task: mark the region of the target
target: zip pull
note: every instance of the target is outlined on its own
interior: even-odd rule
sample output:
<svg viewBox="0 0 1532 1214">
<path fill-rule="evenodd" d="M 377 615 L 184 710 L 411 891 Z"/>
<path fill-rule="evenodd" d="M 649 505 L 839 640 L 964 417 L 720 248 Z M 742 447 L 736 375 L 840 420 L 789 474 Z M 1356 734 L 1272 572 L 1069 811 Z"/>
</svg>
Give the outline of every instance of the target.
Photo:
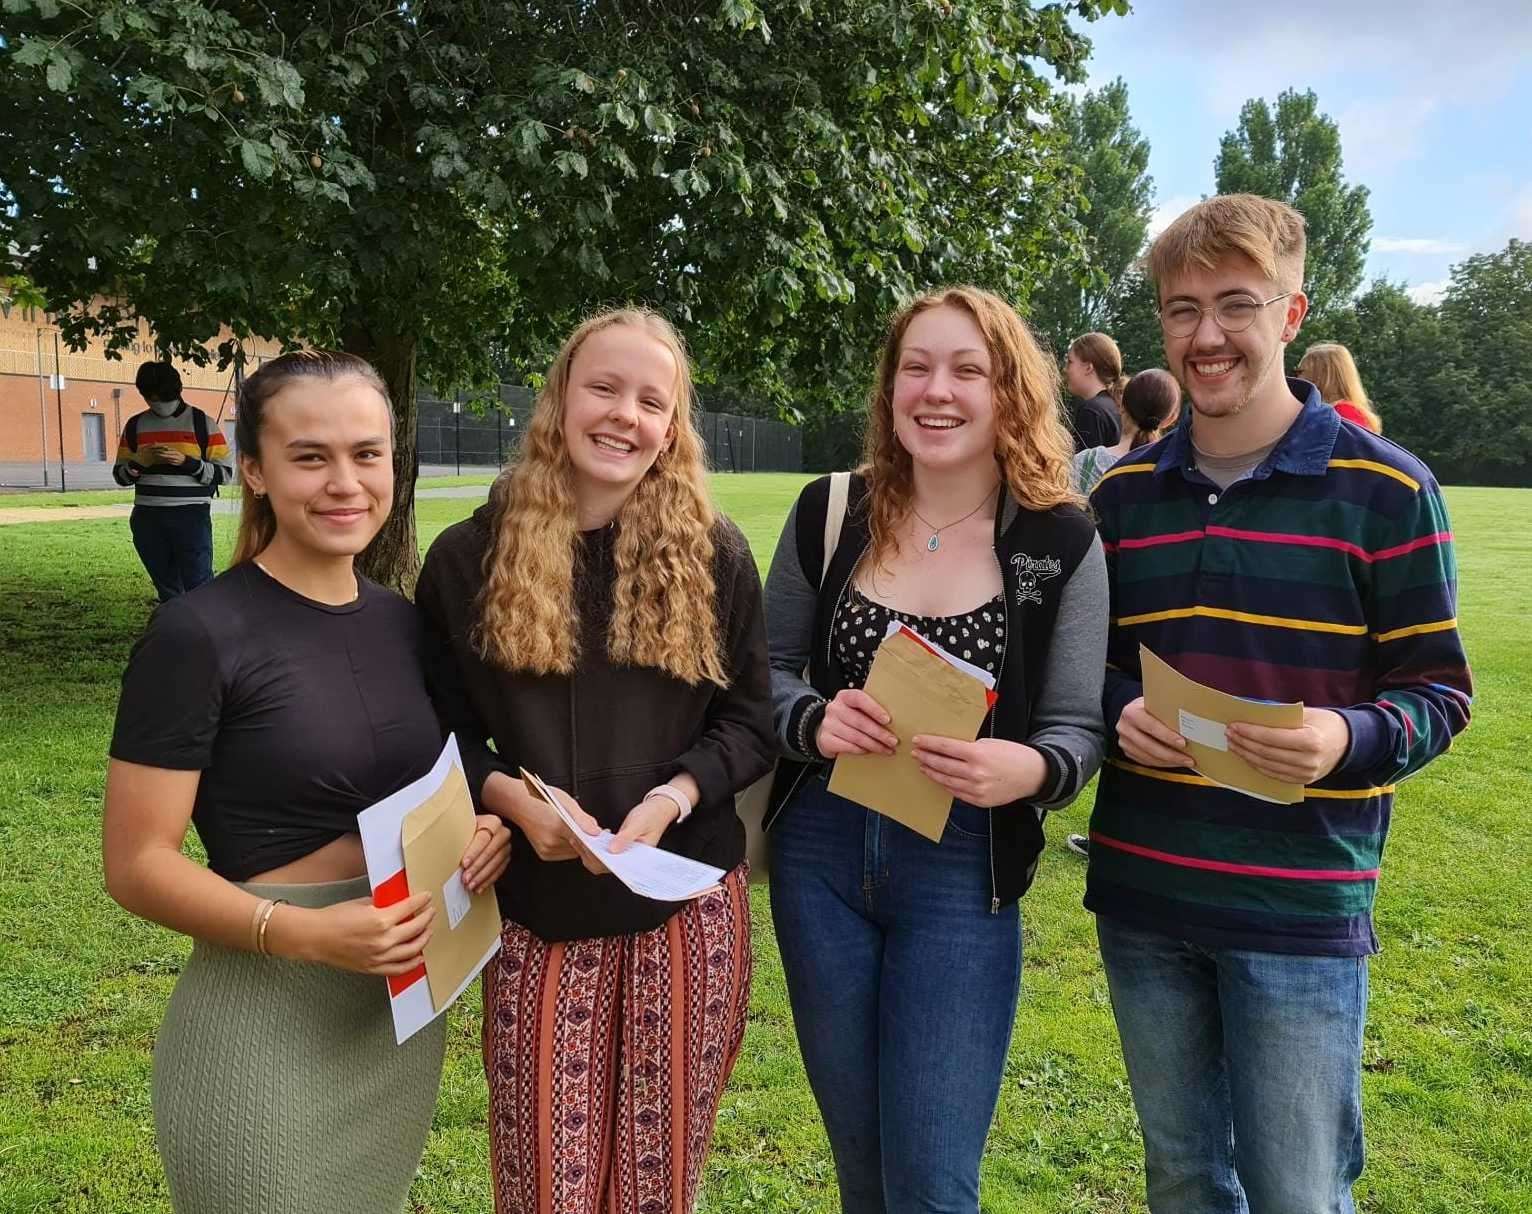
<svg viewBox="0 0 1532 1214">
<path fill-rule="evenodd" d="M 996 915 L 998 914 L 1000 907 L 1000 900 L 996 897 L 992 897 L 991 914 Z"/>
</svg>

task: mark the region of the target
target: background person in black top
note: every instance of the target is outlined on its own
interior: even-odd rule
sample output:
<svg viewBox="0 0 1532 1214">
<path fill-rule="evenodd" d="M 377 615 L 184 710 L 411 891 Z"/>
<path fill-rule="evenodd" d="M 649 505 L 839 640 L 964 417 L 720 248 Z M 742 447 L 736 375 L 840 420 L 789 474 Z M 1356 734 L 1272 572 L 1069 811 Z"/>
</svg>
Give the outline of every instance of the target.
<svg viewBox="0 0 1532 1214">
<path fill-rule="evenodd" d="M 1070 345 L 1063 367 L 1066 384 L 1071 394 L 1068 417 L 1075 439 L 1075 452 L 1095 447 L 1112 446 L 1120 440 L 1119 407 L 1127 382 L 1120 352 L 1114 341 L 1105 333 L 1093 332 L 1078 336 Z"/>
<path fill-rule="evenodd" d="M 107 779 L 103 844 L 108 891 L 126 909 L 196 940 L 156 1041 L 153 1103 L 160 1151 L 177 1213 L 303 1209 L 373 1213 L 401 1209 L 428 1133 L 443 1058 L 443 1020 L 396 1047 L 385 976 L 417 968 L 433 927 L 428 891 L 383 910 L 372 906 L 355 814 L 430 770 L 442 741 L 420 666 L 418 618 L 402 598 L 354 574 L 353 559 L 380 529 L 393 499 L 391 420 L 381 382 L 368 364 L 351 356 L 312 351 L 273 359 L 245 383 L 238 408 L 245 491 L 237 551 L 230 571 L 160 607 L 135 649 L 124 677 Z M 509 833 L 497 817 L 485 815 L 463 860 L 464 885 L 477 890 L 497 879 L 508 859 Z M 181 852 L 188 822 L 194 822 L 210 861 L 205 868 Z"/>
<path fill-rule="evenodd" d="M 544 1214 L 690 1214 L 723 1088 L 744 1036 L 751 960 L 743 833 L 733 796 L 769 769 L 773 747 L 760 582 L 744 538 L 709 502 L 701 443 L 691 424 L 691 382 L 686 352 L 672 326 L 650 312 L 628 310 L 596 316 L 575 329 L 550 370 L 517 462 L 498 480 L 488 505 L 438 538 L 427 557 L 416 597 L 427 622 L 430 678 L 443 721 L 460 739 L 476 796 L 513 823 L 518 837 L 500 893 L 506 919 L 500 952 L 486 971 L 484 1048 L 491 1093 L 491 1162 L 497 1209 Z M 720 890 L 679 906 L 634 896 L 584 854 L 554 811 L 530 795 L 515 776 L 522 765 L 562 790 L 585 830 L 611 829 L 621 847 L 637 840 L 705 861 L 728 872 Z"/>
</svg>

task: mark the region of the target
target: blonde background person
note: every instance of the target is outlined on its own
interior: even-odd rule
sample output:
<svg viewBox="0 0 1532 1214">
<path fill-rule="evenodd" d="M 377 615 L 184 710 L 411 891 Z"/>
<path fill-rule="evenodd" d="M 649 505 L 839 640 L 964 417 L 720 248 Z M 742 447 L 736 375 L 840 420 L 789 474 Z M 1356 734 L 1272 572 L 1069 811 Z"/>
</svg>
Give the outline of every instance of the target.
<svg viewBox="0 0 1532 1214">
<path fill-rule="evenodd" d="M 1338 343 L 1316 343 L 1308 347 L 1296 370 L 1298 377 L 1316 384 L 1324 401 L 1332 404 L 1340 416 L 1375 433 L 1382 434 L 1382 421 L 1363 387 L 1356 363 L 1348 348 Z"/>
</svg>

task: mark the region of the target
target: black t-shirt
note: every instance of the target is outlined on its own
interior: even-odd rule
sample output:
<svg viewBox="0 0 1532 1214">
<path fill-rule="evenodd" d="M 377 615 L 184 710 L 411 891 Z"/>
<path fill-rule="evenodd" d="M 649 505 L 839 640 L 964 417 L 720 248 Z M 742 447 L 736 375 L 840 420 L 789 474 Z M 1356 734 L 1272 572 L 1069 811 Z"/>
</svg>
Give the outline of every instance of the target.
<svg viewBox="0 0 1532 1214">
<path fill-rule="evenodd" d="M 334 607 L 299 596 L 248 561 L 160 607 L 132 652 L 123 682 L 110 754 L 116 759 L 159 768 L 202 771 L 192 818 L 214 872 L 236 882 L 291 862 L 356 829 L 356 813 L 430 771 L 443 739 L 420 669 L 420 620 L 408 601 L 360 577 L 358 600 Z"/>
<path fill-rule="evenodd" d="M 1114 446 L 1121 438 L 1119 419 L 1116 405 L 1110 394 L 1102 393 L 1090 399 L 1071 397 L 1070 424 L 1076 440 L 1076 452 L 1102 446 Z"/>
</svg>

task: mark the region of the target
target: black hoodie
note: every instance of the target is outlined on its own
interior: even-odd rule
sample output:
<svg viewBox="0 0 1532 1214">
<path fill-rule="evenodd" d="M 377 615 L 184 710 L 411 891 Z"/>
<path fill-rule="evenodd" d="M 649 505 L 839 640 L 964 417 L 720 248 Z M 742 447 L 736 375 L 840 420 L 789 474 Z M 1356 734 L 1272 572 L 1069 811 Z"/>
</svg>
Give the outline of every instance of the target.
<svg viewBox="0 0 1532 1214">
<path fill-rule="evenodd" d="M 660 847 L 729 870 L 744 858 L 744 833 L 734 809 L 734 795 L 769 770 L 775 752 L 760 580 L 746 541 L 732 522 L 720 516 L 714 528 L 716 608 L 730 681 L 726 690 L 704 682 L 694 688 L 654 668 L 613 665 L 606 655 L 606 633 L 612 607 L 615 526 L 580 535 L 576 574 L 581 656 L 573 677 L 502 671 L 480 657 L 469 641 L 493 519 L 494 506 L 486 505 L 436 538 L 427 556 L 415 597 L 424 619 L 427 683 L 444 728 L 456 734 L 476 803 L 486 778 L 496 770 L 515 777 L 522 766 L 577 798 L 582 808 L 613 832 L 648 790 L 685 770 L 697 781 L 702 799 L 688 819 L 665 832 Z M 632 894 L 613 877 L 592 875 L 576 860 L 545 862 L 513 826 L 512 858 L 496 889 L 503 914 L 547 941 L 623 935 L 656 928 L 680 908 Z"/>
</svg>

